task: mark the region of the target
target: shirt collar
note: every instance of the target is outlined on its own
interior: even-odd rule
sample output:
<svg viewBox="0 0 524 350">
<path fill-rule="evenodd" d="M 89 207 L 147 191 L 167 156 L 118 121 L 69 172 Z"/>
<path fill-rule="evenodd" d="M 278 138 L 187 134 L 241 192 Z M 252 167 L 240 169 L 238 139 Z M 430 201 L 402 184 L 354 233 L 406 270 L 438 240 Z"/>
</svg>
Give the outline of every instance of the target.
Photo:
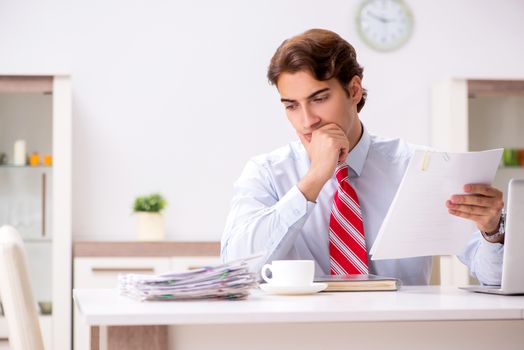
<svg viewBox="0 0 524 350">
<path fill-rule="evenodd" d="M 346 160 L 346 162 L 352 171 L 353 173 L 353 177 L 360 176 L 369 150 L 371 141 L 371 137 L 367 131 L 366 127 L 362 123 L 362 134 L 360 139 L 353 149 L 350 152 Z"/>
</svg>

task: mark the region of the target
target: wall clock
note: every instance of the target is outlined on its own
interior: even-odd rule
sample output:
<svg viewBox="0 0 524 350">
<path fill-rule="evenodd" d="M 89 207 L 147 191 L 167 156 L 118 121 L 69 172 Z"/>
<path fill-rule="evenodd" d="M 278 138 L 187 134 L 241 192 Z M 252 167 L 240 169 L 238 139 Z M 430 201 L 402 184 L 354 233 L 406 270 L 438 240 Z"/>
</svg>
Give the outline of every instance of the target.
<svg viewBox="0 0 524 350">
<path fill-rule="evenodd" d="M 406 43 L 412 34 L 414 19 L 411 11 L 405 2 L 401 0 L 366 0 L 361 5 L 357 13 L 356 23 L 358 32 L 365 43 L 372 48 L 381 51 L 391 51 L 399 48 Z"/>
</svg>

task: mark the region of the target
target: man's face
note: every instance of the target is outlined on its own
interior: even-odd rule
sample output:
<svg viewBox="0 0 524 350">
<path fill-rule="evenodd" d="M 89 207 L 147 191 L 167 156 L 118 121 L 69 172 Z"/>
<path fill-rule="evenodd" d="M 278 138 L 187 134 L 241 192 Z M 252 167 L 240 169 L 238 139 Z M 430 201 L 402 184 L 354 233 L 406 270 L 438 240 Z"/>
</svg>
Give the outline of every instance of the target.
<svg viewBox="0 0 524 350">
<path fill-rule="evenodd" d="M 335 78 L 324 81 L 318 81 L 307 71 L 300 71 L 295 73 L 283 73 L 278 80 L 277 86 L 289 120 L 297 133 L 301 134 L 310 142 L 313 131 L 327 124 L 333 123 L 339 126 L 349 138 L 359 120 L 356 107 L 362 95 L 362 91 L 360 78 L 355 75 L 348 85 L 349 96 L 340 83 Z"/>
</svg>

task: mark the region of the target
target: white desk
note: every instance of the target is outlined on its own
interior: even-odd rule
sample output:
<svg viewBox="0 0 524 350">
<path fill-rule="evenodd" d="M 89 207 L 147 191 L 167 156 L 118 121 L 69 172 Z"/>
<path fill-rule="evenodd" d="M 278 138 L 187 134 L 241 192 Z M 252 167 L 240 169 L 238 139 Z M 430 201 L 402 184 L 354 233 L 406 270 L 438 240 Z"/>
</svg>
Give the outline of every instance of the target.
<svg viewBox="0 0 524 350">
<path fill-rule="evenodd" d="M 139 337 L 150 349 L 167 347 L 162 327 L 135 327 L 131 333 L 125 333 L 125 326 L 139 326 L 168 325 L 175 326 L 168 339 L 169 346 L 178 349 L 268 349 L 268 343 L 270 349 L 332 349 L 354 347 L 393 349 L 440 349 L 444 347 L 466 349 L 524 349 L 524 297 L 475 294 L 450 287 L 404 287 L 398 292 L 323 293 L 307 296 L 272 296 L 257 290 L 245 301 L 138 302 L 119 296 L 117 290 L 74 290 L 75 302 L 86 324 L 92 327 L 92 335 L 97 338 L 99 326 L 108 327 L 108 346 L 132 346 L 123 344 L 130 334 L 135 334 L 133 341 L 136 345 Z M 155 340 L 161 344 L 153 345 Z M 106 328 L 101 328 L 102 334 Z"/>
</svg>

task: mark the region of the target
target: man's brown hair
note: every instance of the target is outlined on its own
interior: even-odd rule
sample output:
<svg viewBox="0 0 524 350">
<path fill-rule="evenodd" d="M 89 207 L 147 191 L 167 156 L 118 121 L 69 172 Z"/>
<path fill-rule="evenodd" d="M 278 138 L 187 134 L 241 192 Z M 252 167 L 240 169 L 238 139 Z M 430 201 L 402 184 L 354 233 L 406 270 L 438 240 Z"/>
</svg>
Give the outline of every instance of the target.
<svg viewBox="0 0 524 350">
<path fill-rule="evenodd" d="M 312 29 L 284 41 L 277 50 L 273 56 L 268 71 L 267 76 L 271 84 L 276 85 L 281 74 L 284 73 L 293 73 L 301 71 L 309 71 L 316 80 L 323 81 L 336 78 L 349 96 L 347 85 L 355 75 L 363 79 L 363 69 L 356 60 L 356 51 L 348 42 L 335 33 L 327 30 L 319 29 Z M 363 94 L 361 99 L 357 106 L 357 110 L 359 113 L 365 103 L 367 92 L 363 88 Z"/>
</svg>

